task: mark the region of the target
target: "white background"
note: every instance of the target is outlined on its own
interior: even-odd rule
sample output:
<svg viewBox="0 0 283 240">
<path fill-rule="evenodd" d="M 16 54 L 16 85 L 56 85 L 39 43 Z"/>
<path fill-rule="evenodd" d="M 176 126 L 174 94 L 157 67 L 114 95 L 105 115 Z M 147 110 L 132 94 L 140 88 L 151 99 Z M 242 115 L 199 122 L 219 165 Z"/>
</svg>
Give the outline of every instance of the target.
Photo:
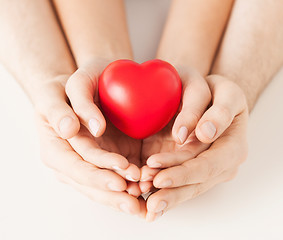
<svg viewBox="0 0 283 240">
<path fill-rule="evenodd" d="M 283 239 L 283 136 L 283 93 L 283 72 L 277 75 L 261 97 L 251 116 L 249 131 L 250 152 L 248 159 L 242 166 L 237 177 L 231 182 L 219 185 L 205 194 L 193 200 L 187 202 L 170 211 L 157 221 L 153 223 L 147 223 L 141 219 L 118 212 L 93 202 L 66 185 L 57 182 L 51 170 L 47 169 L 40 161 L 39 150 L 39 145 L 33 118 L 33 109 L 27 98 L 11 76 L 0 66 L 0 160 L 0 240 L 36 239 L 47 240 L 112 239 L 212 239 L 229 240 L 248 239 Z M 143 61 L 153 58 L 165 19 L 169 0 L 127 0 L 127 6 L 131 36 L 137 60 Z"/>
</svg>

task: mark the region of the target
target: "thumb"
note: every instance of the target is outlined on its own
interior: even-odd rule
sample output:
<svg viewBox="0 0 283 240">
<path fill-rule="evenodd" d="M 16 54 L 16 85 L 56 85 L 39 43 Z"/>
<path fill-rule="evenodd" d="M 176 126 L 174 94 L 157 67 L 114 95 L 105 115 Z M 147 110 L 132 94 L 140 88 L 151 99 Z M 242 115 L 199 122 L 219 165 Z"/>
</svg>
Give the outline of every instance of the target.
<svg viewBox="0 0 283 240">
<path fill-rule="evenodd" d="M 210 91 L 208 86 L 204 79 L 199 75 L 196 74 L 191 76 L 186 79 L 186 84 L 183 85 L 183 91 L 182 102 L 181 107 L 182 107 L 180 112 L 177 116 L 175 120 L 174 124 L 172 128 L 172 134 L 177 144 L 182 144 L 186 141 L 189 136 L 193 131 L 211 99 Z"/>
<path fill-rule="evenodd" d="M 229 127 L 236 116 L 246 110 L 247 106 L 244 94 L 240 88 L 233 82 L 228 80 L 223 77 L 215 75 L 210 75 L 212 76 L 207 77 L 207 81 L 210 86 L 213 97 L 212 106 L 204 113 L 202 117 L 199 121 L 196 128 L 196 135 L 198 139 L 202 142 L 207 143 L 211 143 L 214 141 Z"/>
</svg>

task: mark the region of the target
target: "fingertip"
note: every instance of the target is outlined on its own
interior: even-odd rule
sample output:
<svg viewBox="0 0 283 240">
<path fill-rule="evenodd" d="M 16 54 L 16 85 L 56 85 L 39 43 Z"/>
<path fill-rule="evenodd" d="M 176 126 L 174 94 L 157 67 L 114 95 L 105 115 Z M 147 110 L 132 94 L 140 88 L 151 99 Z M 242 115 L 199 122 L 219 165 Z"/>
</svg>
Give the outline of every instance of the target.
<svg viewBox="0 0 283 240">
<path fill-rule="evenodd" d="M 162 167 L 162 165 L 159 161 L 158 163 L 158 158 L 154 155 L 150 156 L 147 160 L 146 163 L 149 168 L 158 168 Z"/>
<path fill-rule="evenodd" d="M 116 182 L 111 182 L 107 183 L 107 188 L 105 188 L 111 191 L 120 192 L 121 192 L 125 191 L 127 188 L 127 183 L 124 181 L 114 181 Z"/>
<path fill-rule="evenodd" d="M 181 126 L 178 131 L 177 136 L 178 142 L 176 143 L 182 144 L 187 140 L 188 136 L 188 128 L 185 126 Z"/>
<path fill-rule="evenodd" d="M 138 183 L 136 182 L 129 182 L 126 190 L 129 194 L 137 198 L 138 197 L 142 194 L 140 193 L 142 193 Z"/>
<path fill-rule="evenodd" d="M 206 120 L 206 121 L 199 123 L 201 124 L 197 126 L 196 131 L 196 136 L 198 139 L 200 141 L 204 143 L 209 143 L 213 142 L 217 132 L 217 129 L 215 125 L 212 121 Z"/>
<path fill-rule="evenodd" d="M 130 164 L 128 160 L 124 157 L 118 154 L 114 153 L 110 153 L 112 157 L 114 157 L 116 159 L 114 165 L 112 167 L 114 170 L 119 171 L 123 171 L 129 168 Z"/>
<path fill-rule="evenodd" d="M 184 111 L 186 110 L 183 109 L 176 118 L 176 119 L 172 128 L 172 135 L 174 140 L 177 144 L 182 145 L 187 139 L 189 135 L 195 126 L 197 122 L 193 121 L 192 121 L 187 117 L 190 117 L 190 113 L 184 114 Z"/>
<path fill-rule="evenodd" d="M 59 133 L 60 137 L 64 139 L 68 139 L 73 137 L 79 132 L 80 128 L 80 123 L 77 117 L 68 115 L 66 116 L 65 116 L 60 120 L 58 128 L 59 129 Z"/>
<path fill-rule="evenodd" d="M 91 132 L 94 137 L 98 137 L 102 136 L 106 129 L 106 121 L 104 117 L 101 112 L 97 112 L 95 117 L 91 118 L 90 119 L 88 122 L 88 126 Z M 98 108 L 97 110 L 99 111 Z"/>
</svg>

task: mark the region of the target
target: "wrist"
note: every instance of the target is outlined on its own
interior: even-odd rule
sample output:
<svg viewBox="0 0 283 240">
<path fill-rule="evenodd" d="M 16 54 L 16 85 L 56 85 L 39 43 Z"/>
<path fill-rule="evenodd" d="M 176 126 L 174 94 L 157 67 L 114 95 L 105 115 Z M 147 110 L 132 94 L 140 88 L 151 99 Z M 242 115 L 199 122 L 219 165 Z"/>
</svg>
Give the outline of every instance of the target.
<svg viewBox="0 0 283 240">
<path fill-rule="evenodd" d="M 43 99 L 49 98 L 51 99 L 55 99 L 59 96 L 65 96 L 65 86 L 67 81 L 71 74 L 72 73 L 68 73 L 64 74 L 59 74 L 50 76 L 46 76 L 45 78 L 35 80 L 31 79 L 30 81 L 26 81 L 24 85 L 22 87 L 26 94 L 29 98 L 36 111 L 40 112 L 43 108 L 42 103 L 43 105 Z M 66 96 L 65 99 L 67 99 Z"/>
<path fill-rule="evenodd" d="M 166 61 L 173 65 L 176 69 L 186 69 L 186 68 L 190 69 L 194 69 L 199 72 L 200 75 L 204 77 L 208 75 L 210 67 L 210 63 L 208 61 L 206 62 L 203 60 L 199 60 L 200 56 L 194 57 L 194 54 L 184 54 L 184 51 L 182 54 L 178 54 L 178 52 L 173 53 L 171 52 L 164 52 L 158 51 L 156 58 Z M 205 57 L 200 57 L 203 59 L 205 59 Z"/>
</svg>

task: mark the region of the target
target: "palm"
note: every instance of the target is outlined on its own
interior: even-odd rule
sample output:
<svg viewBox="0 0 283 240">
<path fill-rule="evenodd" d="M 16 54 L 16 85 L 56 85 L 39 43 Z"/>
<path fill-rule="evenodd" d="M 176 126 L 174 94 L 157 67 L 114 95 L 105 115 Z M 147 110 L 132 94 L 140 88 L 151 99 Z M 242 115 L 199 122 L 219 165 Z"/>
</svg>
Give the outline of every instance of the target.
<svg viewBox="0 0 283 240">
<path fill-rule="evenodd" d="M 130 137 L 123 133 L 118 129 L 107 119 L 106 118 L 107 123 L 107 127 L 105 133 L 100 137 L 95 139 L 98 146 L 100 148 L 110 152 L 114 152 L 119 154 L 123 156 L 128 159 L 128 161 L 138 166 L 139 168 L 141 165 L 140 157 L 141 147 L 141 140 L 137 140 Z M 91 133 L 88 133 L 90 136 L 91 137 Z"/>
<path fill-rule="evenodd" d="M 152 155 L 165 152 L 177 152 L 181 151 L 191 153 L 196 156 L 198 154 L 202 151 L 209 147 L 207 146 L 209 145 L 199 142 L 193 133 L 189 138 L 189 141 L 186 141 L 185 144 L 181 145 L 177 144 L 172 136 L 172 127 L 174 122 L 173 118 L 160 132 L 143 140 L 141 158 L 142 158 L 142 162 L 145 163 L 148 158 Z"/>
</svg>

